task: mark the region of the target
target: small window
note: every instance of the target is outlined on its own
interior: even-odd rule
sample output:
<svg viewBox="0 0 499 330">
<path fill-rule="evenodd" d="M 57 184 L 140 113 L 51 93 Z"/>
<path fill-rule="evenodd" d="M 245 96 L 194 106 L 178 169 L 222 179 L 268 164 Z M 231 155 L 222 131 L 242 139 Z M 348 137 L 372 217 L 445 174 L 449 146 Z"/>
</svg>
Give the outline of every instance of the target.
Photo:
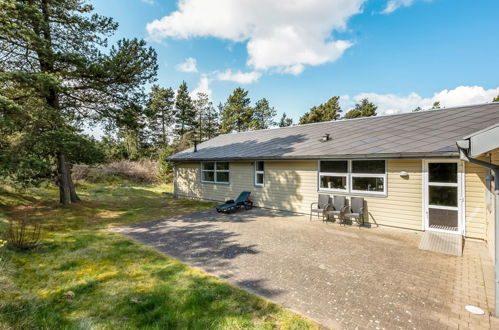
<svg viewBox="0 0 499 330">
<path fill-rule="evenodd" d="M 264 185 L 264 174 L 265 170 L 264 161 L 258 161 L 256 162 L 255 163 L 255 185 L 258 186 L 263 187 Z"/>
<path fill-rule="evenodd" d="M 375 174 L 384 174 L 385 172 L 385 161 L 383 160 L 353 160 L 352 163 L 352 173 Z"/>
<path fill-rule="evenodd" d="M 205 183 L 225 183 L 223 184 L 229 183 L 229 162 L 202 162 L 201 181 Z"/>
<path fill-rule="evenodd" d="M 348 171 L 348 161 L 321 161 L 320 164 L 320 172 L 337 173 L 347 173 Z"/>
</svg>

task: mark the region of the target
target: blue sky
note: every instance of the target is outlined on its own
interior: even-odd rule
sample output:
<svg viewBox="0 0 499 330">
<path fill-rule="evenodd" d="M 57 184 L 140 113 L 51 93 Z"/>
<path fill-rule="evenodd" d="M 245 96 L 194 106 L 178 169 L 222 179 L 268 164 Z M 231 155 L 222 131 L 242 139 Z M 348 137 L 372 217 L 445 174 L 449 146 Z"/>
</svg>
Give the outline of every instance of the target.
<svg viewBox="0 0 499 330">
<path fill-rule="evenodd" d="M 159 71 L 158 83 L 163 86 L 176 88 L 184 79 L 190 88 L 210 93 L 214 104 L 225 100 L 234 88 L 240 86 L 248 90 L 252 101 L 266 97 L 279 113 L 285 112 L 296 120 L 312 106 L 324 102 L 331 96 L 340 95 L 344 111 L 353 106 L 361 97 L 367 97 L 379 106 L 379 114 L 386 114 L 409 111 L 418 106 L 429 107 L 436 99 L 446 106 L 488 102 L 499 93 L 499 0 L 466 1 L 462 0 L 309 0 L 299 1 L 263 0 L 244 1 L 228 0 L 184 0 L 182 8 L 175 0 L 92 0 L 97 12 L 114 18 L 120 25 L 115 38 L 145 38 L 158 52 Z"/>
</svg>

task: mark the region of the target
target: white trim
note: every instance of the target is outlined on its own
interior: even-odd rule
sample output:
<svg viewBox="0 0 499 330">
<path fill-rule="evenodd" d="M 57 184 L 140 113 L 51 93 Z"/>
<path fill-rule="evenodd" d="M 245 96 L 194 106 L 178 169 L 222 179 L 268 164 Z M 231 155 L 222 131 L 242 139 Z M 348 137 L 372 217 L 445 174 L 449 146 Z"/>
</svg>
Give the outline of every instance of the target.
<svg viewBox="0 0 499 330">
<path fill-rule="evenodd" d="M 423 167 L 422 198 L 423 196 L 422 229 L 424 230 L 450 233 L 466 235 L 465 220 L 465 171 L 463 162 L 458 160 L 444 159 L 432 159 L 430 160 L 423 160 L 422 169 Z M 457 231 L 430 228 L 429 223 L 429 208 L 458 211 L 458 226 Z M 429 163 L 457 163 L 457 175 L 458 183 L 447 183 L 429 182 Z M 429 186 L 458 187 L 457 198 L 458 206 L 456 207 L 449 206 L 431 205 L 429 202 Z"/>
<path fill-rule="evenodd" d="M 369 159 L 324 159 L 317 161 L 317 191 L 326 193 L 331 192 L 335 192 L 344 194 L 355 195 L 369 195 L 387 197 L 387 160 L 383 159 L 375 159 L 378 160 L 383 160 L 385 163 L 385 170 L 384 174 L 364 173 L 352 173 L 352 162 L 357 161 L 369 161 Z M 377 191 L 355 190 L 353 188 L 353 178 L 362 178 L 367 177 L 383 178 L 383 191 Z M 325 188 L 321 187 L 321 176 L 327 176 L 346 177 L 346 189 L 333 189 Z M 343 173 L 333 172 L 321 172 L 321 161 L 343 161 L 347 162 L 347 172 Z"/>
<path fill-rule="evenodd" d="M 206 184 L 216 184 L 229 185 L 230 183 L 230 162 L 226 161 L 207 161 L 205 162 L 201 162 L 201 168 L 200 179 L 201 183 Z M 229 179 L 228 181 L 217 181 L 217 173 L 228 173 Z M 207 181 L 203 179 L 204 175 L 203 176 L 204 172 L 213 172 L 214 174 L 214 181 Z M 225 170 L 218 170 L 217 167 L 217 163 L 227 163 L 229 169 Z M 213 163 L 214 165 L 214 169 L 212 170 L 205 170 L 203 166 L 206 163 Z"/>
<path fill-rule="evenodd" d="M 255 161 L 254 164 L 254 185 L 257 187 L 264 187 L 265 185 L 265 161 Z M 257 180 L 258 174 L 262 174 L 263 176 L 263 183 L 258 183 Z M 258 168 L 258 164 L 259 162 L 263 163 L 263 171 L 259 171 Z"/>
</svg>

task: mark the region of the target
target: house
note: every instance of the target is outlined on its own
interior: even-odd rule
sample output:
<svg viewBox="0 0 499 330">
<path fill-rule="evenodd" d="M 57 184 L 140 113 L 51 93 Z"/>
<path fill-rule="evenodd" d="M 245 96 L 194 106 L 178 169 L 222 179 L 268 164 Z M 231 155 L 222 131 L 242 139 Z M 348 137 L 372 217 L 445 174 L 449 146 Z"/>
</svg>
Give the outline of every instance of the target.
<svg viewBox="0 0 499 330">
<path fill-rule="evenodd" d="M 255 206 L 304 213 L 309 213 L 311 203 L 317 201 L 319 193 L 364 197 L 367 205 L 366 221 L 380 225 L 419 231 L 437 231 L 455 233 L 475 240 L 494 241 L 494 194 L 492 170 L 460 155 L 457 142 L 499 124 L 499 103 L 485 104 L 393 115 L 334 121 L 280 128 L 220 135 L 193 148 L 173 155 L 170 159 L 174 164 L 174 193 L 179 196 L 218 201 L 234 198 L 243 190 L 251 190 Z M 499 140 L 485 134 L 486 147 L 471 156 L 483 162 L 499 164 Z M 493 256 L 493 244 L 489 244 Z"/>
</svg>

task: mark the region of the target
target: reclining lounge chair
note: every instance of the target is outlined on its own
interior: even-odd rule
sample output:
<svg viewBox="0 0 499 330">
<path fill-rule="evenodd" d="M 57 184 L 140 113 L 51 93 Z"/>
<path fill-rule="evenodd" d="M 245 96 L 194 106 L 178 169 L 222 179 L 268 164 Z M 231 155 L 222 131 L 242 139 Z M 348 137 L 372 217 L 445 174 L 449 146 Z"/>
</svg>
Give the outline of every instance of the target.
<svg viewBox="0 0 499 330">
<path fill-rule="evenodd" d="M 251 209 L 253 205 L 253 203 L 249 198 L 251 192 L 246 191 L 242 191 L 236 200 L 229 200 L 227 201 L 223 204 L 216 207 L 217 212 L 229 213 L 237 210 L 243 207 L 247 210 Z"/>
</svg>

